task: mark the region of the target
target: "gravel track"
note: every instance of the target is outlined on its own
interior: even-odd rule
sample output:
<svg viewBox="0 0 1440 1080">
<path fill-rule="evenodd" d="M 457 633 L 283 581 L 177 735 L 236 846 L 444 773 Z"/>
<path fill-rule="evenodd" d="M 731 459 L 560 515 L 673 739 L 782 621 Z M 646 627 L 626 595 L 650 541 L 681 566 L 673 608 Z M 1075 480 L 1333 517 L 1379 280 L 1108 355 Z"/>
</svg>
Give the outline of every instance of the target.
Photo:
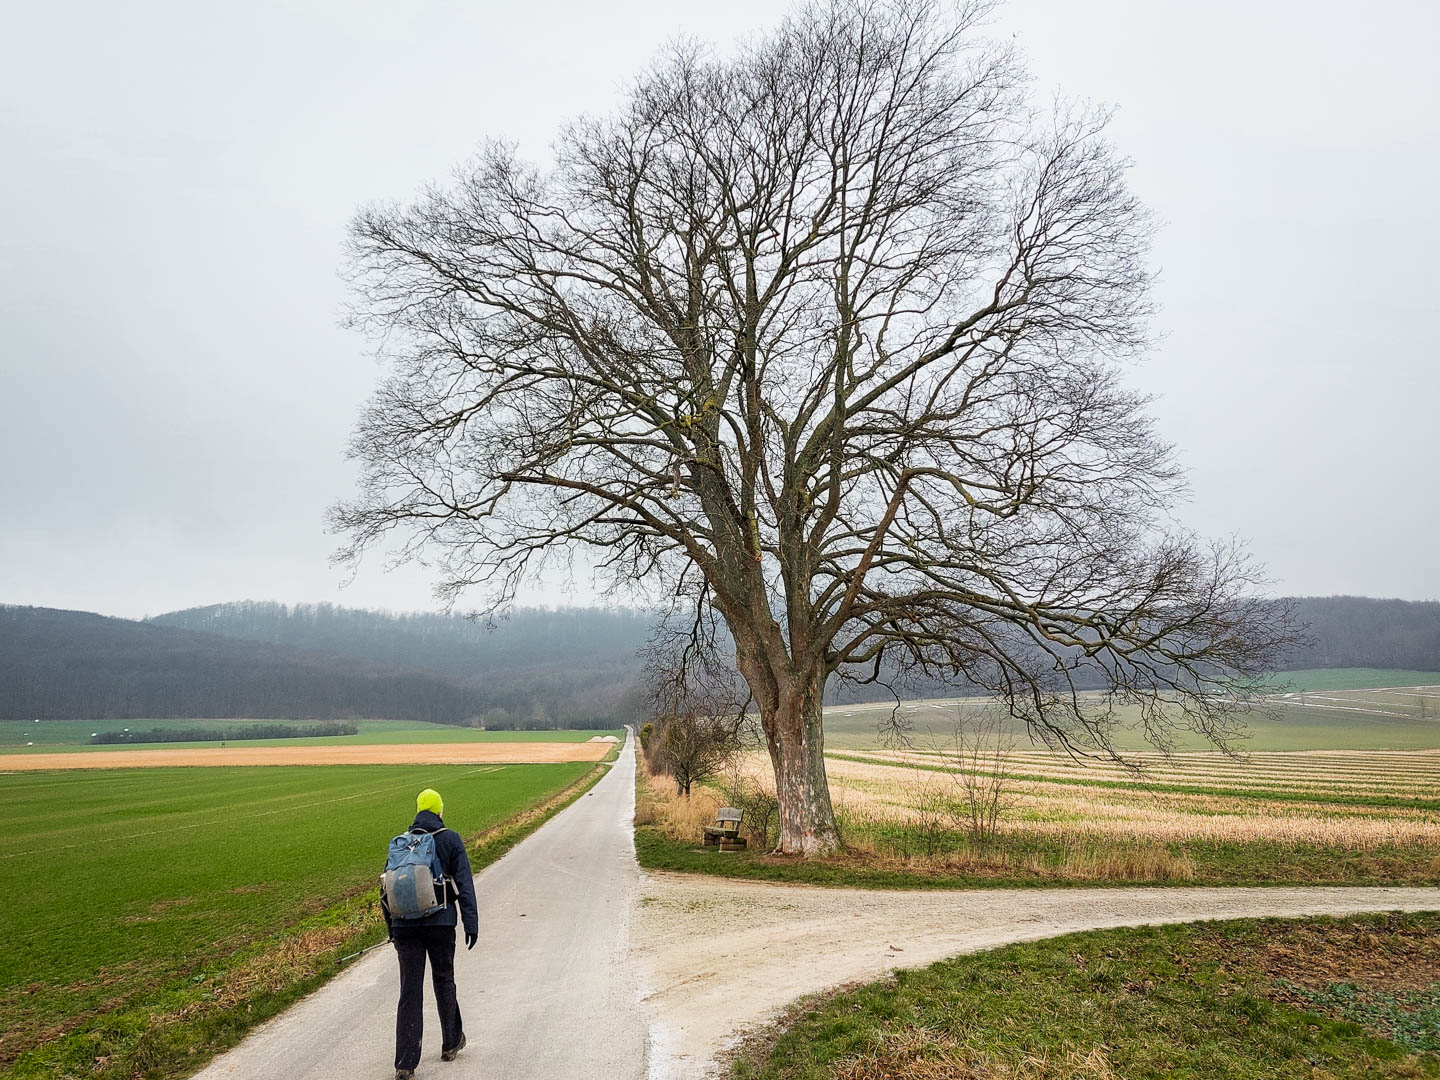
<svg viewBox="0 0 1440 1080">
<path fill-rule="evenodd" d="M 1440 888 L 1090 888 L 953 891 L 850 890 L 713 879 L 654 873 L 643 876 L 634 939 L 651 1029 L 651 1077 L 655 1080 L 715 1075 L 715 1058 L 799 997 L 838 986 L 882 978 L 897 968 L 922 966 L 952 956 L 1015 942 L 1104 927 L 1258 916 L 1338 915 L 1372 911 L 1440 909 Z"/>
</svg>

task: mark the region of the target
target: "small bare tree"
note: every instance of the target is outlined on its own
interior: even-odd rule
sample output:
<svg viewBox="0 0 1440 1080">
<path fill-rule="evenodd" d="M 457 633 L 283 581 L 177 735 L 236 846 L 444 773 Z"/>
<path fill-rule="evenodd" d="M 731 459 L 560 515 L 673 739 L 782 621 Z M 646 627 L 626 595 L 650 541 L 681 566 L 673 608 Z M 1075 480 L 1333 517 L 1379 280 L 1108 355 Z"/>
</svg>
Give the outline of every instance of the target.
<svg viewBox="0 0 1440 1080">
<path fill-rule="evenodd" d="M 1005 722 L 1005 717 L 993 708 L 967 711 L 964 706 L 957 706 L 957 715 L 950 739 L 940 754 L 958 788 L 958 798 L 953 801 L 953 820 L 976 842 L 987 843 L 997 838 L 1003 817 L 1015 804 L 1015 783 L 1011 761 L 1016 741 L 1015 733 Z"/>
<path fill-rule="evenodd" d="M 646 760 L 658 771 L 674 778 L 678 794 L 688 797 L 695 783 L 707 780 L 726 770 L 742 751 L 749 722 L 746 710 L 751 700 L 738 690 L 736 677 L 711 650 L 697 650 L 687 641 L 665 636 L 662 630 L 644 652 L 645 668 L 655 714 Z"/>
<path fill-rule="evenodd" d="M 1113 707 L 1137 704 L 1147 735 L 1163 745 L 1178 726 L 1223 742 L 1292 635 L 1287 611 L 1255 598 L 1260 575 L 1237 546 L 1203 544 L 1166 526 L 1181 475 L 1117 363 L 1143 353 L 1147 339 L 1150 218 L 1126 185 L 1126 163 L 1105 141 L 1106 115 L 1062 102 L 1047 114 L 1030 106 L 1016 52 L 983 36 L 986 0 L 813 0 L 724 59 L 683 44 L 641 76 L 616 114 L 568 126 L 544 172 L 497 144 L 410 205 L 363 209 L 349 233 L 354 325 L 373 334 L 391 371 L 364 414 L 351 447 L 363 470 L 358 497 L 334 509 L 347 560 L 399 533 L 401 554 L 439 565 L 445 598 L 471 590 L 500 607 L 556 553 L 587 548 L 617 588 L 633 583 L 722 618 L 765 734 L 780 806 L 780 851 L 823 854 L 840 843 L 825 770 L 821 703 L 831 675 L 872 681 L 907 668 L 991 690 L 1037 738 L 1075 750 L 1108 750 Z M 1092 706 L 1077 691 L 1099 685 L 1106 693 Z"/>
<path fill-rule="evenodd" d="M 919 770 L 909 786 L 907 803 L 912 815 L 910 834 L 922 854 L 933 855 L 950 846 L 956 833 L 963 833 L 976 843 L 990 843 L 998 837 L 1003 816 L 1016 804 L 1015 779 L 1009 759 L 1017 740 L 1002 711 L 993 707 L 969 708 L 957 705 L 955 719 L 946 735 L 922 741 L 936 770 Z"/>
<path fill-rule="evenodd" d="M 657 731 L 653 740 L 656 747 L 654 759 L 659 769 L 675 781 L 678 794 L 688 797 L 695 783 L 707 780 L 722 772 L 740 748 L 736 717 L 710 714 L 697 704 L 689 703 L 684 711 L 662 715 L 657 720 Z"/>
</svg>

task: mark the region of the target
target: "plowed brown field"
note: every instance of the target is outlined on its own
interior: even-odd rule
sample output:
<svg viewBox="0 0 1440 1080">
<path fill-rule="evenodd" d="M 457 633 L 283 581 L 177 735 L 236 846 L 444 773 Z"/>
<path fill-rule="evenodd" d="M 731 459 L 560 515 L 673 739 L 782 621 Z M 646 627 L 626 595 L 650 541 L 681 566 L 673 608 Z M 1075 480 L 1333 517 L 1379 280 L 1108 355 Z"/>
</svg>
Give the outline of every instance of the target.
<svg viewBox="0 0 1440 1080">
<path fill-rule="evenodd" d="M 65 769 L 97 769 L 178 766 L 335 765 L 381 764 L 496 764 L 601 761 L 614 744 L 602 742 L 478 742 L 445 744 L 428 743 L 327 746 L 243 746 L 179 749 L 157 749 L 0 755 L 0 772 Z"/>
</svg>

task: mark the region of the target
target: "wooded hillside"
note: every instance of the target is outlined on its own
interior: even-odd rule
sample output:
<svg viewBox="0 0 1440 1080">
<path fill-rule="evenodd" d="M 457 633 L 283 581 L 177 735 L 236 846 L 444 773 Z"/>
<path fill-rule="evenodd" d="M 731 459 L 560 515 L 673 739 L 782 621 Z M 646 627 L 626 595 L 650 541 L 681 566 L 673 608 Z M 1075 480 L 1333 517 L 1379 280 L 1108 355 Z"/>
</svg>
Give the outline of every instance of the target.
<svg viewBox="0 0 1440 1080">
<path fill-rule="evenodd" d="M 0 606 L 0 718 L 311 718 L 383 717 L 459 724 L 477 711 L 474 693 L 441 676 L 353 658 L 265 645 L 88 613 L 41 608 Z"/>
<path fill-rule="evenodd" d="M 469 691 L 486 726 L 567 726 L 591 718 L 632 719 L 642 707 L 636 681 L 641 667 L 635 653 L 649 638 L 653 617 L 630 609 L 577 608 L 560 610 L 518 609 L 491 626 L 461 616 L 426 613 L 400 614 L 345 608 L 327 604 L 289 606 L 275 603 L 237 602 L 173 612 L 148 620 L 157 625 L 224 635 L 269 645 L 318 650 L 444 675 Z"/>
<path fill-rule="evenodd" d="M 0 718 L 287 718 L 325 720 L 372 716 L 503 727 L 609 726 L 640 716 L 645 707 L 636 652 L 650 636 L 651 616 L 629 609 L 518 610 L 492 628 L 457 616 L 374 612 L 331 606 L 240 602 L 174 612 L 141 622 L 53 609 L 0 606 Z M 1440 671 L 1440 603 L 1345 597 L 1296 599 L 1297 614 L 1309 625 L 1313 643 L 1293 656 L 1286 668 L 1361 667 Z M 836 683 L 826 694 L 832 703 L 884 700 L 890 693 L 882 686 Z M 905 696 L 945 696 L 966 689 L 932 682 L 896 687 Z"/>
</svg>

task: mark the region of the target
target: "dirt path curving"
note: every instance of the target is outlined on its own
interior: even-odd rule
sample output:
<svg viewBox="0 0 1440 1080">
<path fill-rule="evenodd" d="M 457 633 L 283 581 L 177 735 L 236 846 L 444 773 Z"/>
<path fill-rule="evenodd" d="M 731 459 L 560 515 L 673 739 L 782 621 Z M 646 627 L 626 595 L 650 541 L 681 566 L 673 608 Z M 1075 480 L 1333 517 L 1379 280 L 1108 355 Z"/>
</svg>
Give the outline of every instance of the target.
<svg viewBox="0 0 1440 1080">
<path fill-rule="evenodd" d="M 650 1080 L 716 1075 L 715 1060 L 743 1034 L 762 1025 L 798 997 L 850 983 L 880 979 L 898 967 L 916 967 L 965 952 L 1087 929 L 1208 919 L 1440 909 L 1440 888 L 1097 888 L 916 892 L 835 889 L 723 880 L 668 874 L 642 876 L 632 942 L 651 1028 Z"/>
</svg>

